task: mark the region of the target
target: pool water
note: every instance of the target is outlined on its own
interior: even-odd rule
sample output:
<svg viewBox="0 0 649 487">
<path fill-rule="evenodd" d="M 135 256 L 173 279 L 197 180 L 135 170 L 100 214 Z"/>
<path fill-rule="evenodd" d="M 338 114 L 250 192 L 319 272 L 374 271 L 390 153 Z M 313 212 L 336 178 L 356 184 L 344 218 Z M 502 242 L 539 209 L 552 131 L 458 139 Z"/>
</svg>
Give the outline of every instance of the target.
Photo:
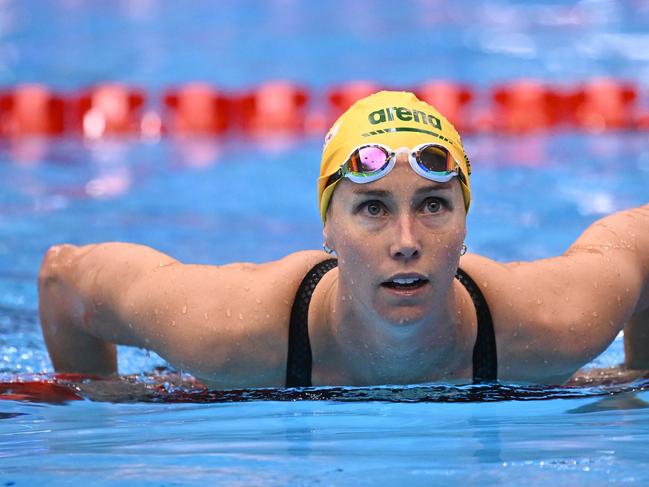
<svg viewBox="0 0 649 487">
<path fill-rule="evenodd" d="M 73 403 L 65 407 L 7 404 L 5 411 L 24 415 L 3 419 L 1 451 L 3 480 L 20 485 L 125 485 L 377 485 L 444 485 L 453 483 L 531 485 L 600 485 L 634 483 L 644 486 L 649 479 L 645 459 L 648 430 L 646 409 L 641 409 L 642 394 L 626 404 L 623 397 L 607 401 L 560 400 L 517 403 L 423 404 L 307 402 L 255 402 L 239 404 L 165 405 L 135 404 Z"/>
<path fill-rule="evenodd" d="M 365 398 L 357 391 L 317 391 L 306 400 L 275 396 L 216 403 L 125 403 L 74 401 L 61 405 L 0 401 L 0 485 L 265 485 L 486 484 L 569 485 L 648 484 L 646 448 L 649 443 L 649 395 L 642 382 L 615 389 L 505 393 L 467 402 L 442 400 L 468 391 L 413 388 L 373 391 Z M 155 89 L 200 78 L 228 87 L 246 87 L 278 76 L 302 82 L 318 91 L 343 80 L 367 78 L 403 87 L 434 77 L 451 77 L 478 87 L 523 76 L 562 82 L 609 74 L 642 83 L 649 73 L 646 45 L 649 10 L 646 2 L 483 2 L 412 2 L 397 10 L 386 0 L 367 10 L 364 2 L 218 2 L 179 3 L 149 0 L 109 3 L 74 0 L 63 2 L 3 2 L 0 7 L 0 78 L 5 85 L 38 80 L 58 88 L 75 89 L 100 80 L 121 80 Z M 52 371 L 38 326 L 36 277 L 41 257 L 50 245 L 61 242 L 127 241 L 150 245 L 185 262 L 219 264 L 234 261 L 262 262 L 322 243 L 315 188 L 322 140 L 318 137 L 278 141 L 239 138 L 147 141 L 131 138 L 88 141 L 66 136 L 58 139 L 0 140 L 0 378 L 4 381 Z M 518 135 L 471 135 L 464 140 L 472 160 L 474 204 L 469 215 L 468 250 L 502 261 L 537 259 L 561 253 L 592 221 L 611 212 L 647 203 L 649 191 L 649 138 L 640 132 L 580 133 Z M 121 347 L 120 372 L 145 376 L 165 362 L 153 353 Z M 589 366 L 607 367 L 624 360 L 620 337 Z"/>
</svg>

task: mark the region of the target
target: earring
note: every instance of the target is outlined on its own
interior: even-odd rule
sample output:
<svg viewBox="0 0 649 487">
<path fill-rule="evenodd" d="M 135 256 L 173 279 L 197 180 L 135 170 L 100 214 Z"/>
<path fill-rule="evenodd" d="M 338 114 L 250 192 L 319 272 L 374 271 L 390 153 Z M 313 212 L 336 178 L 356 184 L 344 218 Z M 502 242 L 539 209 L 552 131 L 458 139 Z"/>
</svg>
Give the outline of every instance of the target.
<svg viewBox="0 0 649 487">
<path fill-rule="evenodd" d="M 467 252 L 467 246 L 463 243 L 460 250 L 460 256 L 462 256 L 466 254 Z"/>
<path fill-rule="evenodd" d="M 322 247 L 324 252 L 326 252 L 327 254 L 331 254 L 335 251 L 334 250 L 330 248 L 325 244 L 327 243 L 323 243 Z"/>
</svg>

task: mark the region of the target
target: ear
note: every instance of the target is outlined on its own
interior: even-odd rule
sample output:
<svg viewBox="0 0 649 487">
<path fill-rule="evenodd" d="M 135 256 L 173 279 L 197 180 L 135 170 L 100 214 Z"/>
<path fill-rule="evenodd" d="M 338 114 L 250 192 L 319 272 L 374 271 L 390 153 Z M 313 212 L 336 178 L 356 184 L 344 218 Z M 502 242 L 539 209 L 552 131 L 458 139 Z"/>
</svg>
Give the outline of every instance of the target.
<svg viewBox="0 0 649 487">
<path fill-rule="evenodd" d="M 462 231 L 463 235 L 462 236 L 462 240 L 465 241 L 466 241 L 467 236 L 467 232 L 466 215 L 465 215 L 463 228 Z"/>
<path fill-rule="evenodd" d="M 333 240 L 332 235 L 330 223 L 331 217 L 329 209 L 327 211 L 327 217 L 324 223 L 322 232 L 323 236 L 323 244 L 331 249 L 335 249 L 335 244 Z"/>
</svg>

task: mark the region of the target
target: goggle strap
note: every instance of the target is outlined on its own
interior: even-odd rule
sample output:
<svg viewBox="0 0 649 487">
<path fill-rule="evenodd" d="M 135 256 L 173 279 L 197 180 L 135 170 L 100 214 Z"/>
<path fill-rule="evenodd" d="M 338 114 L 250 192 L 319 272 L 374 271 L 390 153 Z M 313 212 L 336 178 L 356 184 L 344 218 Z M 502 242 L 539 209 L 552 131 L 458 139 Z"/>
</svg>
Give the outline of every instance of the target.
<svg viewBox="0 0 649 487">
<path fill-rule="evenodd" d="M 329 186 L 335 183 L 344 177 L 343 167 L 341 167 L 333 174 L 328 179 L 325 187 Z"/>
</svg>

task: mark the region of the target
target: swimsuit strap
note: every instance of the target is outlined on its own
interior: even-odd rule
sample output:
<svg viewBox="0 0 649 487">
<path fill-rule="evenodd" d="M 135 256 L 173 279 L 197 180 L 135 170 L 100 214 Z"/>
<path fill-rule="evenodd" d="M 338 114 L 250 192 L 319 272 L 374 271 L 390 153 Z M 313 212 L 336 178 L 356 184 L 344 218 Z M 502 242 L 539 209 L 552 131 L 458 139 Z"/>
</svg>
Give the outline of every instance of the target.
<svg viewBox="0 0 649 487">
<path fill-rule="evenodd" d="M 289 337 L 286 382 L 286 387 L 306 387 L 311 386 L 312 355 L 308 331 L 308 311 L 312 295 L 321 278 L 330 270 L 337 266 L 337 259 L 329 259 L 315 265 L 307 274 L 302 281 L 299 287 L 292 307 L 289 328 Z"/>
<path fill-rule="evenodd" d="M 312 295 L 318 283 L 327 272 L 337 266 L 337 259 L 329 259 L 315 265 L 305 276 L 298 289 L 292 308 L 289 329 L 289 338 L 286 381 L 286 387 L 311 387 L 312 355 L 308 331 L 308 310 Z M 497 381 L 497 354 L 492 317 L 484 296 L 477 285 L 466 272 L 458 268 L 456 278 L 467 290 L 475 306 L 478 323 L 477 335 L 473 353 L 473 382 L 478 383 Z"/>
<path fill-rule="evenodd" d="M 497 379 L 497 353 L 494 328 L 491 314 L 488 305 L 484 296 L 480 289 L 473 279 L 462 269 L 458 268 L 456 277 L 461 284 L 465 287 L 471 298 L 475 307 L 477 318 L 477 333 L 476 340 L 473 351 L 473 383 L 495 382 Z"/>
</svg>

